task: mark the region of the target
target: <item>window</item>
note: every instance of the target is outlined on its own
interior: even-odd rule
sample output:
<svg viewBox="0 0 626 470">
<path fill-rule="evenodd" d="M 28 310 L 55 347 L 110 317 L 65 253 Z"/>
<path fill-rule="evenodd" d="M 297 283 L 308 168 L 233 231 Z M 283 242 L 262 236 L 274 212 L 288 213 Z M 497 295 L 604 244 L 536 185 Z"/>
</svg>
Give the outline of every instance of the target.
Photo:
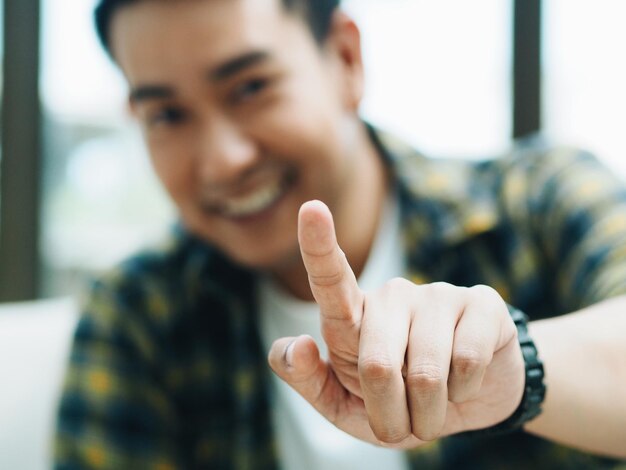
<svg viewBox="0 0 626 470">
<path fill-rule="evenodd" d="M 132 252 L 156 239 L 164 233 L 172 217 L 171 207 L 151 172 L 138 130 L 131 121 L 126 110 L 126 88 L 122 77 L 99 45 L 93 26 L 92 15 L 96 1 L 45 0 L 43 4 L 42 59 L 40 88 L 44 115 L 45 167 L 41 246 L 44 275 L 42 285 L 44 296 L 81 291 L 85 277 L 118 262 Z"/>
<path fill-rule="evenodd" d="M 37 93 L 38 61 L 38 0 L 2 1 L 2 89 L 2 117 L 1 121 L 2 147 L 0 178 L 0 301 L 32 298 L 37 295 L 36 286 L 38 274 L 37 264 L 38 220 L 39 140 L 39 114 Z"/>
<path fill-rule="evenodd" d="M 546 134 L 557 141 L 570 145 L 577 145 L 591 150 L 626 179 L 626 119 L 623 114 L 626 108 L 626 62 L 623 49 L 626 42 L 626 29 L 623 24 L 626 19 L 626 2 L 618 0 L 544 0 L 544 35 L 543 86 L 544 92 L 543 123 Z"/>
<path fill-rule="evenodd" d="M 483 156 L 503 150 L 510 143 L 511 127 L 510 85 L 511 79 L 511 22 L 512 2 L 499 0 L 477 0 L 470 2 L 455 0 L 426 1 L 412 0 L 346 0 L 344 5 L 361 26 L 366 67 L 366 97 L 363 107 L 364 116 L 374 122 L 401 135 L 427 154 L 453 156 Z"/>
</svg>

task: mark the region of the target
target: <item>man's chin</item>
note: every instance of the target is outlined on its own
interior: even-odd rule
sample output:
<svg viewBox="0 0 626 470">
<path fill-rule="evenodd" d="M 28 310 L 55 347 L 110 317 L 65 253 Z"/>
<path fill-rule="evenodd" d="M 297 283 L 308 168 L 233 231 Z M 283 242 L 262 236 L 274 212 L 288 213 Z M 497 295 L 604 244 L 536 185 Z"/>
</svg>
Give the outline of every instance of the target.
<svg viewBox="0 0 626 470">
<path fill-rule="evenodd" d="M 236 264 L 249 269 L 266 272 L 280 272 L 287 271 L 302 263 L 299 247 L 296 243 L 296 246 L 289 249 L 273 250 L 267 248 L 260 245 L 257 249 L 244 251 L 235 249 L 231 249 L 224 251 L 227 257 Z"/>
<path fill-rule="evenodd" d="M 298 264 L 302 264 L 298 241 L 295 235 L 295 228 L 291 229 L 293 236 L 282 235 L 284 237 L 270 236 L 270 232 L 256 236 L 241 236 L 236 233 L 231 233 L 230 239 L 225 236 L 216 237 L 214 233 L 207 232 L 205 224 L 186 224 L 188 230 L 207 243 L 215 247 L 234 263 L 244 268 L 261 271 L 282 271 L 290 269 Z"/>
</svg>

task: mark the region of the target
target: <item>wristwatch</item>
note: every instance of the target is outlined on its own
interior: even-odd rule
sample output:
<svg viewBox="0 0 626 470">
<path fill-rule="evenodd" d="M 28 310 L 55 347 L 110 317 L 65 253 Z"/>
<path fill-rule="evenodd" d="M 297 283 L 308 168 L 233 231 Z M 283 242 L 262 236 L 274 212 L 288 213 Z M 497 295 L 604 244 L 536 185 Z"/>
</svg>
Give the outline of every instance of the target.
<svg viewBox="0 0 626 470">
<path fill-rule="evenodd" d="M 521 402 L 518 407 L 509 418 L 491 427 L 462 433 L 460 435 L 471 437 L 487 437 L 510 433 L 520 429 L 526 423 L 541 414 L 541 405 L 545 397 L 546 389 L 544 382 L 544 370 L 542 361 L 539 359 L 537 350 L 533 341 L 529 335 L 527 327 L 528 316 L 520 310 L 507 305 L 518 332 L 518 339 L 521 349 L 525 365 L 525 387 Z"/>
</svg>

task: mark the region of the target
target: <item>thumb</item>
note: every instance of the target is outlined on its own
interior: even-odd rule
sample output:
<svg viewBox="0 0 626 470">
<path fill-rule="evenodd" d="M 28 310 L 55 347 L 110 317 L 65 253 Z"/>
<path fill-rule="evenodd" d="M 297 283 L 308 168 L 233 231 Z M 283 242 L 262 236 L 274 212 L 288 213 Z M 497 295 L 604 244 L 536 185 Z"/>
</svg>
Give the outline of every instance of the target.
<svg viewBox="0 0 626 470">
<path fill-rule="evenodd" d="M 277 375 L 297 392 L 319 412 L 326 418 L 332 422 L 336 421 L 337 404 L 335 401 L 348 393 L 340 383 L 327 363 L 320 358 L 318 347 L 310 336 L 305 335 L 293 338 L 282 338 L 275 341 L 272 346 L 268 356 L 269 365 Z"/>
</svg>

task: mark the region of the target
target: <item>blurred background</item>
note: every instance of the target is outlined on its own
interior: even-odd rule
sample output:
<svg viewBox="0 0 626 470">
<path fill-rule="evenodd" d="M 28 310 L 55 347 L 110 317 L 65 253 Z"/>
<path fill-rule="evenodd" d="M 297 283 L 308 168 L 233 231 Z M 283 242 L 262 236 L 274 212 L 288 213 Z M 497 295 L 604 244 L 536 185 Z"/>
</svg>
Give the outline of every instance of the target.
<svg viewBox="0 0 626 470">
<path fill-rule="evenodd" d="M 626 3 L 622 0 L 473 0 L 344 0 L 344 5 L 362 27 L 368 81 L 362 115 L 376 124 L 402 135 L 427 154 L 466 157 L 489 156 L 507 148 L 513 136 L 541 129 L 554 142 L 580 145 L 591 150 L 622 174 L 626 176 L 626 140 L 624 134 L 626 99 L 626 61 L 622 50 L 626 42 Z M 3 86 L 0 173 L 0 301 L 69 295 L 81 291 L 86 276 L 109 266 L 162 234 L 174 212 L 151 173 L 138 130 L 128 117 L 124 81 L 98 45 L 90 19 L 95 0 L 4 0 Z"/>
<path fill-rule="evenodd" d="M 484 158 L 508 149 L 514 137 L 541 130 L 553 142 L 584 147 L 592 151 L 626 179 L 626 55 L 626 1 L 615 0 L 344 0 L 344 5 L 362 27 L 367 78 L 366 97 L 362 110 L 365 118 L 404 137 L 428 155 Z M 98 45 L 91 19 L 95 0 L 0 0 L 0 53 L 2 57 L 0 143 L 0 302 L 74 297 L 84 289 L 88 278 L 162 236 L 176 216 L 151 172 L 137 127 L 128 119 L 124 80 Z M 44 440 L 46 434 L 35 427 L 51 426 L 53 399 L 77 309 L 73 301 L 40 301 L 34 311 L 24 303 L 0 304 L 0 397 L 0 468 L 45 468 L 42 455 L 18 434 Z M 32 396 L 48 396 L 46 404 L 34 406 Z M 9 422 L 19 422 L 20 430 L 9 429 Z"/>
</svg>

